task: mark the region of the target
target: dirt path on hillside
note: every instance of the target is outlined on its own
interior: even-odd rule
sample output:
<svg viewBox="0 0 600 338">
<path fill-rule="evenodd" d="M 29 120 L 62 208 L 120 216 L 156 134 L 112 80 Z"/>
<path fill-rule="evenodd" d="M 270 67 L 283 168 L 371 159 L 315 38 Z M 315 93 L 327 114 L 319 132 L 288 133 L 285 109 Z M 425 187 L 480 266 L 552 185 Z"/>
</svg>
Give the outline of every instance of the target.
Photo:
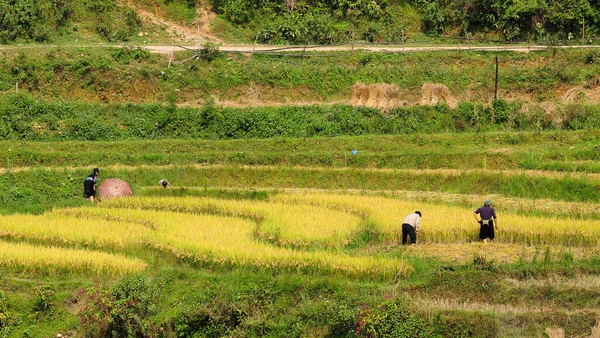
<svg viewBox="0 0 600 338">
<path fill-rule="evenodd" d="M 128 6 L 133 8 L 140 16 L 144 22 L 148 22 L 159 26 L 166 27 L 168 33 L 173 36 L 188 42 L 194 41 L 199 44 L 207 42 L 219 43 L 222 41 L 211 33 L 210 24 L 215 17 L 215 13 L 205 7 L 201 7 L 197 8 L 196 13 L 198 18 L 188 26 L 163 19 L 163 16 L 158 7 L 155 8 L 155 13 L 153 13 L 133 4 L 129 4 Z M 170 53 L 172 50 L 172 46 L 169 51 Z"/>
<path fill-rule="evenodd" d="M 284 46 L 262 45 L 239 45 L 223 44 L 219 47 L 219 51 L 237 53 L 266 53 L 305 52 L 331 52 L 354 51 L 365 51 L 381 53 L 402 53 L 406 52 L 441 51 L 504 51 L 521 52 L 526 53 L 532 51 L 536 51 L 548 49 L 548 46 L 524 46 L 506 45 L 484 46 L 463 46 L 459 45 L 447 46 L 406 46 L 406 47 L 395 45 L 328 45 Z M 196 48 L 196 46 L 186 45 L 179 45 L 175 46 L 169 45 L 147 45 L 138 47 L 146 49 L 154 53 L 171 53 L 174 51 L 182 51 Z M 600 48 L 600 45 L 587 45 L 585 46 L 561 46 L 553 48 L 570 49 L 595 49 Z"/>
</svg>

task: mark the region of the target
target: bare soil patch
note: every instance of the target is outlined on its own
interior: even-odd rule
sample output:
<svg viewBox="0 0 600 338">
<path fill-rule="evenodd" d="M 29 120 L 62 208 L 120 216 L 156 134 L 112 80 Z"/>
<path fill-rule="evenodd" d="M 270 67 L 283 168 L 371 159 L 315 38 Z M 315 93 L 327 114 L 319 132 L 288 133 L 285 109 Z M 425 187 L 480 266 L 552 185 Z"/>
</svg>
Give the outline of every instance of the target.
<svg viewBox="0 0 600 338">
<path fill-rule="evenodd" d="M 153 13 L 144 9 L 131 4 L 128 5 L 136 10 L 144 22 L 164 27 L 166 30 L 175 40 L 174 42 L 188 43 L 192 42 L 197 43 L 215 42 L 217 43 L 222 41 L 211 32 L 210 25 L 215 16 L 215 13 L 205 6 L 197 8 L 197 19 L 190 24 L 186 25 L 170 21 L 165 19 L 164 15 L 158 7 L 155 8 L 155 12 Z"/>
</svg>

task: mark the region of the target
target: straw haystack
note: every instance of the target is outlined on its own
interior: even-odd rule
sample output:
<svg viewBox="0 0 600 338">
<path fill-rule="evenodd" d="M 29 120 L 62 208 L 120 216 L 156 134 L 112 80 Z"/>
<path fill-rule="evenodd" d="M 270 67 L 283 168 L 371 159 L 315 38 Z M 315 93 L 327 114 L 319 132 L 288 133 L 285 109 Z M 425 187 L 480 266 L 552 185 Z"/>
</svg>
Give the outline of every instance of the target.
<svg viewBox="0 0 600 338">
<path fill-rule="evenodd" d="M 98 189 L 101 199 L 108 198 L 119 197 L 132 196 L 133 194 L 130 185 L 126 182 L 120 179 L 116 178 L 111 178 L 103 181 Z"/>
<path fill-rule="evenodd" d="M 547 329 L 545 331 L 549 338 L 564 338 L 565 336 L 564 330 L 561 328 L 545 328 Z"/>
<path fill-rule="evenodd" d="M 422 87 L 422 94 L 421 105 L 435 105 L 444 103 L 448 105 L 452 109 L 457 108 L 458 104 L 457 100 L 450 94 L 449 90 L 445 85 L 439 84 L 428 83 L 424 83 Z"/>
<path fill-rule="evenodd" d="M 353 93 L 351 103 L 354 106 L 361 106 L 386 110 L 392 109 L 400 106 L 404 106 L 408 104 L 406 101 L 399 100 L 398 98 L 400 91 L 399 87 L 394 84 L 368 84 L 356 83 L 353 87 Z"/>
</svg>

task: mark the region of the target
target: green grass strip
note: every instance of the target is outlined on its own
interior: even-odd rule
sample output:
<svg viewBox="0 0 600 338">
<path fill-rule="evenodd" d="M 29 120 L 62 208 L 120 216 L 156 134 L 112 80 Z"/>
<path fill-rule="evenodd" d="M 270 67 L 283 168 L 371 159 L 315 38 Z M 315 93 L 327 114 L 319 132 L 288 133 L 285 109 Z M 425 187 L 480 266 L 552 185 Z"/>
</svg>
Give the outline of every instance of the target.
<svg viewBox="0 0 600 338">
<path fill-rule="evenodd" d="M 486 195 L 498 195 L 531 199 L 548 199 L 560 201 L 585 202 L 600 203 L 600 181 L 586 177 L 568 176 L 547 177 L 522 174 L 509 174 L 491 171 L 450 171 L 379 170 L 283 167 L 213 166 L 170 166 L 166 167 L 123 167 L 107 168 L 101 171 L 100 183 L 107 178 L 118 177 L 130 183 L 136 194 L 142 187 L 157 186 L 159 180 L 166 177 L 173 186 L 209 188 L 213 187 L 250 188 L 307 188 L 330 189 L 387 190 L 435 191 L 451 193 Z M 1 213 L 24 212 L 38 213 L 55 207 L 90 203 L 82 198 L 83 179 L 88 173 L 88 169 L 67 170 L 35 169 L 11 172 L 0 176 L 0 200 L 4 202 L 0 208 Z"/>
</svg>

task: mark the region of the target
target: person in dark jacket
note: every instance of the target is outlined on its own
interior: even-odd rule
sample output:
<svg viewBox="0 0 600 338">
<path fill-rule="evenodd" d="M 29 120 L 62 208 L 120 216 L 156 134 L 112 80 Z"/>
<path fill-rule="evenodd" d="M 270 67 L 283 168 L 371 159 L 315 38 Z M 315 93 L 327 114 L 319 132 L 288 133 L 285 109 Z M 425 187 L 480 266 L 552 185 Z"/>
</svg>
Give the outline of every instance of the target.
<svg viewBox="0 0 600 338">
<path fill-rule="evenodd" d="M 488 239 L 493 242 L 494 238 L 495 238 L 494 227 L 498 230 L 498 224 L 497 217 L 493 208 L 492 207 L 492 200 L 486 200 L 483 207 L 478 208 L 474 213 L 475 220 L 480 224 L 480 238 L 484 243 L 488 243 Z M 477 216 L 479 214 L 480 218 L 479 220 Z"/>
<path fill-rule="evenodd" d="M 98 168 L 94 168 L 92 173 L 86 177 L 85 181 L 84 182 L 84 198 L 89 199 L 93 204 L 96 194 L 96 185 L 98 178 L 99 174 L 99 170 Z"/>
</svg>

